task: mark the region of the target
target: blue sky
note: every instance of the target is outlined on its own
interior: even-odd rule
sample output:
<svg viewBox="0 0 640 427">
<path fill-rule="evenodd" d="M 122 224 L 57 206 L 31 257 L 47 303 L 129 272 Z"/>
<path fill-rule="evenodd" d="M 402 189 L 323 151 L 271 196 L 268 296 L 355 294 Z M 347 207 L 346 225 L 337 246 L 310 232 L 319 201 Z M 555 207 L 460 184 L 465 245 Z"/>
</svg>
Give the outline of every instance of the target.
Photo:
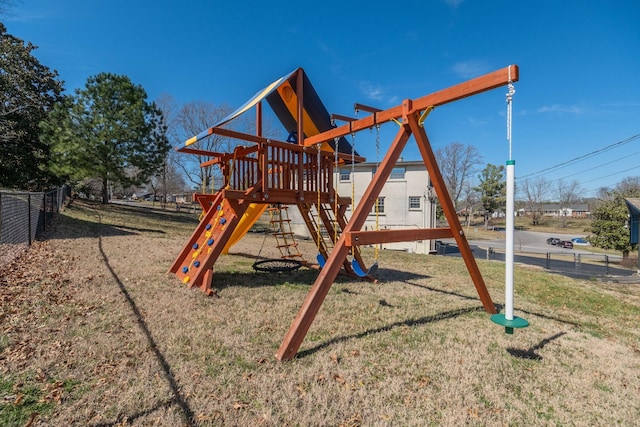
<svg viewBox="0 0 640 427">
<path fill-rule="evenodd" d="M 355 101 L 384 109 L 400 104 L 403 99 L 419 97 L 510 64 L 520 65 L 520 76 L 513 102 L 513 153 L 517 178 L 543 176 L 554 182 L 560 179 L 581 181 L 585 196 L 593 196 L 599 187 L 612 186 L 627 176 L 640 176 L 640 128 L 640 3 L 635 0 L 497 1 L 463 0 L 409 0 L 405 2 L 367 2 L 341 1 L 307 2 L 123 0 L 22 0 L 3 19 L 9 33 L 40 47 L 34 53 L 45 66 L 58 70 L 68 92 L 85 84 L 88 77 L 103 72 L 123 73 L 145 88 L 151 100 L 166 92 L 182 103 L 198 100 L 238 107 L 258 90 L 299 66 L 304 68 L 330 113 L 352 115 Z M 483 163 L 504 164 L 507 158 L 505 87 L 493 91 L 437 108 L 427 119 L 426 129 L 435 150 L 454 141 L 475 146 L 483 156 Z M 357 150 L 375 162 L 374 133 L 363 132 L 356 140 Z M 383 154 L 396 131 L 394 123 L 382 127 L 381 150 Z M 403 154 L 405 160 L 420 159 L 412 141 Z"/>
</svg>

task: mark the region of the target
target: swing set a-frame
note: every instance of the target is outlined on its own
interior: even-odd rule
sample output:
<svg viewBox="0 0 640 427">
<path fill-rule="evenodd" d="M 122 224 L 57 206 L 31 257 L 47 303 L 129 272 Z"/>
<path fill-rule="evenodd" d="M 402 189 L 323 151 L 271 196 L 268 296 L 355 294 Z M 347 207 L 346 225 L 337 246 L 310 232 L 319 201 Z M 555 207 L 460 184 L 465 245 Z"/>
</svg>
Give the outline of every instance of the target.
<svg viewBox="0 0 640 427">
<path fill-rule="evenodd" d="M 358 246 L 408 241 L 454 238 L 486 313 L 495 314 L 496 310 L 457 216 L 424 127 L 426 116 L 433 108 L 516 82 L 520 78 L 517 64 L 504 68 L 413 100 L 407 98 L 401 105 L 385 110 L 372 109 L 369 115 L 359 119 L 349 119 L 347 124 L 336 127 L 301 68 L 277 80 L 256 95 L 238 110 L 214 126 L 188 140 L 178 151 L 211 157 L 200 166 L 218 165 L 224 177 L 225 186 L 214 194 L 199 194 L 195 197 L 205 211 L 200 223 L 170 269 L 185 285 L 199 287 L 207 294 L 212 293 L 213 265 L 220 254 L 224 253 L 244 235 L 268 205 L 275 203 L 297 205 L 316 244 L 324 264 L 275 356 L 279 360 L 291 360 L 296 354 L 337 275 L 343 270 L 348 274 L 356 274 L 348 258 L 350 253 L 360 266 L 364 266 Z M 449 227 L 397 230 L 361 230 L 390 174 L 411 136 L 414 138 Z M 362 197 L 348 219 L 345 213 L 352 199 L 338 196 L 333 185 L 333 176 L 337 164 L 364 161 L 344 137 L 391 121 L 398 123 L 398 130 Z M 286 142 L 262 137 L 262 102 L 265 98 L 290 135 Z M 219 153 L 191 148 L 192 144 L 213 134 L 245 141 L 252 145 L 236 147 L 233 153 Z M 230 130 L 222 126 L 253 107 L 256 111 L 256 134 L 252 135 Z M 319 227 L 324 227 L 327 233 L 318 233 Z M 323 235 L 329 236 L 330 242 L 323 241 Z"/>
</svg>

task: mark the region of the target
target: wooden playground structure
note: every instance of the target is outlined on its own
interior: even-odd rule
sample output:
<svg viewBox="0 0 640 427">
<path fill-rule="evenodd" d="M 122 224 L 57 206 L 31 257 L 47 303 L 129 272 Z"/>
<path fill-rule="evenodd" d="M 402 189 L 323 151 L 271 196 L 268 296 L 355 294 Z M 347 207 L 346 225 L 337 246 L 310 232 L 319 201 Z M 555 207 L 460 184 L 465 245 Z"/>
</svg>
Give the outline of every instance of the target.
<svg viewBox="0 0 640 427">
<path fill-rule="evenodd" d="M 213 194 L 198 194 L 194 196 L 204 211 L 200 223 L 168 270 L 190 287 L 198 287 L 207 294 L 212 294 L 213 268 L 216 260 L 244 235 L 270 204 L 296 205 L 302 214 L 306 225 L 318 248 L 321 270 L 275 356 L 280 360 L 289 360 L 295 356 L 337 275 L 343 270 L 346 274 L 362 275 L 360 271 L 366 271 L 358 246 L 396 242 L 448 238 L 454 238 L 484 308 L 490 314 L 497 312 L 472 253 L 452 203 L 424 127 L 426 116 L 435 107 L 518 81 L 520 72 L 515 64 L 504 68 L 413 100 L 407 99 L 400 105 L 383 111 L 358 104 L 359 109 L 368 113 L 364 118 L 356 119 L 333 115 L 347 124 L 336 126 L 301 68 L 277 80 L 258 93 L 238 110 L 212 127 L 188 140 L 178 151 L 210 157 L 201 166 L 218 165 L 224 178 L 224 187 Z M 416 143 L 449 227 L 399 230 L 361 230 L 403 149 L 412 136 Z M 398 125 L 398 130 L 359 203 L 346 215 L 352 198 L 337 195 L 333 180 L 338 165 L 364 161 L 344 137 L 391 121 Z M 262 104 L 265 99 L 290 135 L 285 142 L 262 137 Z M 214 134 L 243 141 L 248 146 L 239 146 L 230 153 L 220 153 L 192 148 L 198 141 Z M 241 114 L 255 107 L 256 113 L 256 133 L 248 134 L 227 129 L 223 126 Z"/>
</svg>

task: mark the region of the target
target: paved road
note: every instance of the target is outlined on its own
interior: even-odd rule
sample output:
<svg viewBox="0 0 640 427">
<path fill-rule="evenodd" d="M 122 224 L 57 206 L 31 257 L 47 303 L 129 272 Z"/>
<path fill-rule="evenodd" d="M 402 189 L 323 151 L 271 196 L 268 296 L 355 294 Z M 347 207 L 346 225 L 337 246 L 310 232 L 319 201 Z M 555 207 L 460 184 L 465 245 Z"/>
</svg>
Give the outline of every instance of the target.
<svg viewBox="0 0 640 427">
<path fill-rule="evenodd" d="M 586 237 L 585 235 L 571 234 L 560 234 L 556 233 L 552 234 L 539 232 L 523 231 L 516 230 L 514 233 L 514 251 L 519 252 L 544 253 L 550 252 L 553 253 L 578 253 L 591 254 L 593 253 L 583 249 L 578 245 L 574 245 L 574 249 L 565 249 L 547 244 L 546 241 L 549 237 L 556 237 L 562 240 L 570 240 L 577 237 Z M 502 238 L 493 240 L 482 240 L 468 241 L 472 244 L 481 247 L 491 247 L 503 251 L 505 247 L 505 241 L 503 236 Z"/>
</svg>

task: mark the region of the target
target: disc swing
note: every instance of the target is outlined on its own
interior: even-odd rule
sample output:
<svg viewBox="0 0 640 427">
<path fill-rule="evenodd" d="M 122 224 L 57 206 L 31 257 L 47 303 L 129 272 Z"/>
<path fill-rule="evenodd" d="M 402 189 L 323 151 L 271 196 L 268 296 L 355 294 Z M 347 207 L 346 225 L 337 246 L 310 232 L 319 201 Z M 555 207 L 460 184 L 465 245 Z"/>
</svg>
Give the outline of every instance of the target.
<svg viewBox="0 0 640 427">
<path fill-rule="evenodd" d="M 377 271 L 379 266 L 378 262 L 379 250 L 379 246 L 377 243 L 374 247 L 374 262 L 366 272 L 354 256 L 352 258 L 351 263 L 351 267 L 355 274 L 360 277 L 366 277 L 375 274 Z M 351 169 L 351 175 L 352 179 L 351 186 L 351 199 L 353 204 L 355 200 L 355 133 L 352 132 Z M 379 165 L 380 128 L 379 124 L 376 120 L 376 111 L 373 112 L 374 121 L 376 128 L 376 171 Z M 375 231 L 379 231 L 379 200 L 376 198 L 375 209 Z M 356 115 L 358 111 L 356 108 Z"/>
<path fill-rule="evenodd" d="M 509 66 L 508 75 L 508 92 L 506 96 L 507 108 L 507 137 L 509 148 L 509 159 L 506 163 L 507 186 L 506 193 L 506 211 L 505 258 L 505 312 L 491 315 L 491 320 L 495 323 L 505 327 L 505 333 L 510 334 L 514 334 L 514 328 L 523 328 L 529 325 L 529 321 L 513 315 L 513 302 L 514 296 L 513 275 L 514 253 L 514 210 L 515 188 L 515 160 L 512 159 L 512 139 L 511 135 L 512 127 L 512 98 L 515 90 L 511 76 L 511 66 Z"/>
</svg>

